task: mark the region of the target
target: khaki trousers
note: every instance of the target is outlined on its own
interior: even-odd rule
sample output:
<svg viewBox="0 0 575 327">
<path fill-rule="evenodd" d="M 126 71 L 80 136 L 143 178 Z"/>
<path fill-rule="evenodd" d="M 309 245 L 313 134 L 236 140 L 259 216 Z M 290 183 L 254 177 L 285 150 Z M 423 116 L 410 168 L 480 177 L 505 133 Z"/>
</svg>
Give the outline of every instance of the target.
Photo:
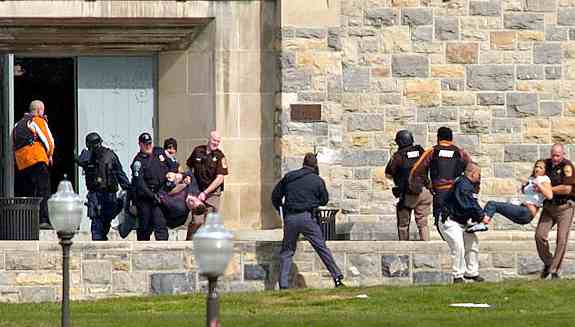
<svg viewBox="0 0 575 327">
<path fill-rule="evenodd" d="M 404 199 L 405 200 L 399 202 L 396 209 L 397 219 L 397 223 L 399 240 L 409 240 L 409 229 L 411 218 L 411 213 L 413 212 L 415 217 L 415 221 L 418 228 L 420 240 L 425 241 L 429 240 L 429 232 L 427 219 L 430 213 L 433 199 L 431 193 L 425 188 L 421 193 L 416 195 L 412 194 L 407 194 Z"/>
<path fill-rule="evenodd" d="M 549 272 L 554 273 L 559 272 L 567 248 L 567 244 L 575 210 L 574 204 L 570 201 L 566 204 L 560 205 L 545 204 L 535 232 L 535 239 L 538 253 L 545 266 L 549 266 Z M 557 227 L 557 233 L 555 255 L 551 254 L 549 247 L 548 234 L 555 224 Z"/>
<path fill-rule="evenodd" d="M 207 209 L 204 214 L 200 215 L 192 215 L 192 221 L 188 225 L 186 240 L 192 240 L 194 234 L 205 221 L 206 216 L 210 213 L 214 213 L 218 212 L 220 204 L 221 192 L 216 192 L 218 193 L 213 193 L 209 194 L 204 203 L 206 205 Z"/>
</svg>

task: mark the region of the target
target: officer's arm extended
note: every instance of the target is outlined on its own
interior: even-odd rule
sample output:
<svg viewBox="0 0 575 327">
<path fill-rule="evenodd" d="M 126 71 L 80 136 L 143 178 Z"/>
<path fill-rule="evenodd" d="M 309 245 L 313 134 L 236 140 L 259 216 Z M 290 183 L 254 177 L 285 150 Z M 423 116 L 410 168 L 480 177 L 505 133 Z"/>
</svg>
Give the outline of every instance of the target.
<svg viewBox="0 0 575 327">
<path fill-rule="evenodd" d="M 409 188 L 412 192 L 416 193 L 420 193 L 424 185 L 425 178 L 427 177 L 428 171 L 432 157 L 433 152 L 433 148 L 430 148 L 423 153 L 418 161 L 413 166 L 408 179 Z"/>
<path fill-rule="evenodd" d="M 120 186 L 123 190 L 129 190 L 130 186 L 130 182 L 127 176 L 123 170 L 120 160 L 114 152 L 114 157 L 112 165 L 112 172 L 115 176 Z"/>
<path fill-rule="evenodd" d="M 455 197 L 460 207 L 467 217 L 471 218 L 474 221 L 481 221 L 484 216 L 484 212 L 478 202 L 477 198 L 477 193 L 474 192 L 474 187 L 469 183 L 461 183 L 455 188 L 454 193 Z"/>
</svg>

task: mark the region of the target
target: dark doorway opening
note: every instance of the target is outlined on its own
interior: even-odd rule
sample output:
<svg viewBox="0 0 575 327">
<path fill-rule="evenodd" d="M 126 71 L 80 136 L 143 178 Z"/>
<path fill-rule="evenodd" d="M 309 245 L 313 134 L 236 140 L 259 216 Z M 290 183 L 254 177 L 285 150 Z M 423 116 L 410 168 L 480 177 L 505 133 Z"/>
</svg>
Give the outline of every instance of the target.
<svg viewBox="0 0 575 327">
<path fill-rule="evenodd" d="M 76 146 L 76 108 L 75 75 L 75 58 L 42 58 L 16 57 L 14 61 L 14 118 L 17 122 L 28 109 L 30 102 L 34 100 L 40 100 L 44 102 L 50 129 L 55 140 L 54 164 L 50 169 L 52 192 L 56 190 L 58 184 L 65 174 L 73 183 L 76 179 L 76 170 L 74 166 L 74 157 Z"/>
</svg>

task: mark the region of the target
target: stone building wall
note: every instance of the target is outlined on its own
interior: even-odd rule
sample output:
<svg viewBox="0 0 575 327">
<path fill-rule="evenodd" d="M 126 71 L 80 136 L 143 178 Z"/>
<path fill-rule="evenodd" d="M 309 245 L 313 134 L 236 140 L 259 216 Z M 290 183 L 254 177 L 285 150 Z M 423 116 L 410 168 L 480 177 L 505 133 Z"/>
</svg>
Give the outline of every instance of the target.
<svg viewBox="0 0 575 327">
<path fill-rule="evenodd" d="M 147 242 L 125 241 L 96 242 L 76 240 L 72 246 L 70 267 L 71 283 L 70 295 L 73 300 L 92 299 L 139 295 L 182 294 L 206 291 L 207 281 L 198 274 L 191 242 Z M 346 284 L 352 286 L 401 285 L 451 282 L 451 264 L 447 244 L 442 241 L 420 242 L 365 242 L 341 241 L 328 243 L 345 277 Z M 60 300 L 62 280 L 61 267 L 61 247 L 54 238 L 49 241 L 0 241 L 0 302 L 51 302 Z M 281 247 L 281 241 L 235 241 L 233 257 L 225 275 L 219 281 L 218 286 L 221 292 L 258 291 L 277 288 L 279 265 L 278 254 Z M 511 242 L 512 238 L 509 234 L 504 241 L 481 241 L 480 274 L 490 281 L 500 281 L 511 278 L 529 279 L 537 278 L 542 266 L 536 252 L 534 243 L 529 235 Z M 294 258 L 291 282 L 293 287 L 329 288 L 334 286 L 330 276 L 317 255 L 307 242 L 302 242 Z M 563 276 L 575 275 L 575 253 L 569 252 L 563 264 Z"/>
<path fill-rule="evenodd" d="M 282 135 L 277 148 L 282 158 L 283 171 L 299 165 L 303 154 L 319 146 L 322 176 L 328 181 L 332 205 L 344 209 L 339 222 L 363 222 L 390 230 L 394 229 L 394 200 L 390 191 L 390 182 L 384 178 L 384 167 L 394 149 L 393 139 L 397 130 L 407 128 L 414 133 L 417 142 L 429 147 L 436 142 L 436 129 L 441 126 L 450 126 L 456 134 L 455 142 L 469 152 L 482 168 L 482 200 L 505 199 L 518 195 L 519 179 L 529 176 L 534 160 L 548 156 L 551 143 L 558 142 L 567 144 L 568 157 L 574 158 L 575 103 L 575 1 L 568 0 L 329 0 L 320 9 L 331 19 L 305 20 L 283 19 L 281 33 L 282 94 L 278 96 L 278 109 L 281 113 Z M 295 103 L 315 103 L 323 105 L 321 122 L 299 123 L 290 120 L 289 105 Z M 496 219 L 496 229 L 533 229 L 535 223 L 524 227 L 509 224 L 503 219 Z"/>
</svg>

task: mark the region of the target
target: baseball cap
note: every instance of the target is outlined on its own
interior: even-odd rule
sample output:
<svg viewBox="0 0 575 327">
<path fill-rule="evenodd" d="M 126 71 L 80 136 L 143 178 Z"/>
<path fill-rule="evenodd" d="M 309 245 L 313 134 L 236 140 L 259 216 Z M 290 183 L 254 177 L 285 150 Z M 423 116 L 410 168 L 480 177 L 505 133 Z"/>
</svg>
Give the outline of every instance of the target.
<svg viewBox="0 0 575 327">
<path fill-rule="evenodd" d="M 152 142 L 152 138 L 150 134 L 146 132 L 145 132 L 141 134 L 140 135 L 138 139 L 140 143 L 147 144 L 151 144 Z"/>
</svg>

